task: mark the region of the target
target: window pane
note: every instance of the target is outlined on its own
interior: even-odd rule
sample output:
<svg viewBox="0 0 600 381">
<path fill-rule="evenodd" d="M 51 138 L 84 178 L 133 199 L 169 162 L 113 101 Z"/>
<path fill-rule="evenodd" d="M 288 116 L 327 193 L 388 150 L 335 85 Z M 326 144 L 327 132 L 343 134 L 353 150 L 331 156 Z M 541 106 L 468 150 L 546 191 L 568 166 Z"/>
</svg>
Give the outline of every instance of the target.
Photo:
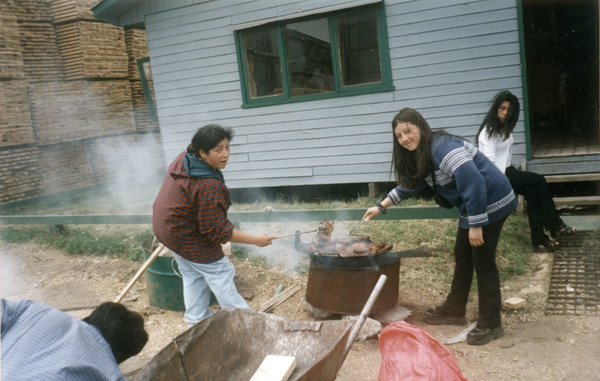
<svg viewBox="0 0 600 381">
<path fill-rule="evenodd" d="M 344 87 L 349 86 L 381 82 L 381 73 L 379 47 L 377 32 L 377 20 L 375 11 L 371 11 L 366 13 L 341 17 L 336 20 L 336 30 L 338 41 L 342 84 Z"/>
<path fill-rule="evenodd" d="M 296 96 L 335 91 L 331 67 L 331 53 L 328 23 L 326 18 L 292 23 L 286 25 L 286 45 L 292 89 L 292 96 Z"/>
<path fill-rule="evenodd" d="M 248 34 L 244 36 L 245 57 L 248 76 L 248 84 L 251 98 L 254 98 L 279 95 L 283 94 L 282 78 L 276 28 L 268 31 L 264 31 Z"/>
</svg>

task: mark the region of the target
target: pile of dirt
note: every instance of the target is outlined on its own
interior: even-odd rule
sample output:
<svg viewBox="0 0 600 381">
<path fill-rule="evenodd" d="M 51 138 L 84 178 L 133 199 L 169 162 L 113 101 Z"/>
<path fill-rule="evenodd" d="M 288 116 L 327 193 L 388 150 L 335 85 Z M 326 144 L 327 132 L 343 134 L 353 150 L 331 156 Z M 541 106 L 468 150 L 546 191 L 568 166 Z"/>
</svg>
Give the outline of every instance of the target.
<svg viewBox="0 0 600 381">
<path fill-rule="evenodd" d="M 463 342 L 447 346 L 454 355 L 467 380 L 587 380 L 598 379 L 600 359 L 600 316 L 544 316 L 543 308 L 552 259 L 551 255 L 532 254 L 531 272 L 503 285 L 504 297 L 518 296 L 527 300 L 527 306 L 521 310 L 503 313 L 506 336 L 482 347 L 470 346 Z M 69 256 L 60 251 L 35 244 L 9 244 L 0 242 L 2 277 L 2 296 L 11 299 L 34 299 L 64 310 L 79 318 L 86 317 L 96 305 L 115 298 L 140 267 L 140 263 L 102 257 Z M 270 299 L 281 284 L 288 288 L 300 283 L 302 289 L 274 309 L 273 314 L 298 320 L 316 320 L 301 306 L 306 287 L 307 276 L 272 268 L 258 266 L 250 261 L 242 261 L 232 258 L 237 273 L 236 282 L 240 291 L 254 310 Z M 122 364 L 123 373 L 130 373 L 140 368 L 177 335 L 187 328 L 182 312 L 163 310 L 150 306 L 145 279 L 141 278 L 123 300 L 126 306 L 143 314 L 151 340 L 141 353 Z M 376 380 L 381 362 L 377 336 L 363 341 L 355 342 L 338 375 L 338 381 Z M 424 328 L 439 341 L 458 335 L 464 327 L 452 326 L 431 326 L 421 322 L 424 310 L 442 301 L 445 296 L 432 292 L 426 294 L 400 289 L 399 304 L 412 311 L 406 322 Z M 417 269 L 419 259 L 403 259 L 401 276 Z M 468 316 L 472 320 L 476 315 L 476 307 L 470 302 Z"/>
</svg>

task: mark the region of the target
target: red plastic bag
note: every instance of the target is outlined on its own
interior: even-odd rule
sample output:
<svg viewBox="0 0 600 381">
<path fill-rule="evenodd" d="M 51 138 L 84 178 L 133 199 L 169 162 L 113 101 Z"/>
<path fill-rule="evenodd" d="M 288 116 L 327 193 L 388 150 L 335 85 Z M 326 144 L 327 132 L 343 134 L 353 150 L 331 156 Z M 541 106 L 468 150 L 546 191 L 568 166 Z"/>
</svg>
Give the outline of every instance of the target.
<svg viewBox="0 0 600 381">
<path fill-rule="evenodd" d="M 379 381 L 435 380 L 446 381 L 457 380 L 466 381 L 454 357 L 450 351 L 424 330 L 403 321 L 398 321 L 389 325 L 380 333 L 379 346 L 382 359 L 378 377 Z"/>
</svg>

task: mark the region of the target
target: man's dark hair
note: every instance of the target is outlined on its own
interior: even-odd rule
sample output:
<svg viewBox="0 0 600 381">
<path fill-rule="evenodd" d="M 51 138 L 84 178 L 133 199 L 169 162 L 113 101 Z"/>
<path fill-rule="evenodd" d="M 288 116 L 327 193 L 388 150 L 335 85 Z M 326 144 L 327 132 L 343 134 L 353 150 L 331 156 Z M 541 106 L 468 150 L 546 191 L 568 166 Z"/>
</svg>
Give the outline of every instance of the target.
<svg viewBox="0 0 600 381">
<path fill-rule="evenodd" d="M 148 341 L 148 335 L 144 328 L 144 321 L 141 315 L 136 312 L 128 310 L 124 305 L 118 303 L 106 302 L 99 306 L 87 317 L 82 320 L 94 326 L 99 329 L 103 337 L 109 344 L 117 362 L 120 363 L 133 356 L 139 353 Z"/>
</svg>

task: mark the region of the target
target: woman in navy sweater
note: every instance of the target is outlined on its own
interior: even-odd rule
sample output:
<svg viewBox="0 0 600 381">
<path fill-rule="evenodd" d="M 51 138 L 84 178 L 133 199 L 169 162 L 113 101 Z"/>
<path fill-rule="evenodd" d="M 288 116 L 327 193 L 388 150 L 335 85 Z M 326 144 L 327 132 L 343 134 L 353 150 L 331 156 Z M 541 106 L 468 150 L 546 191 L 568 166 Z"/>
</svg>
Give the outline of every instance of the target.
<svg viewBox="0 0 600 381">
<path fill-rule="evenodd" d="M 426 311 L 424 321 L 429 324 L 449 324 L 466 325 L 466 306 L 473 278 L 473 271 L 477 274 L 479 305 L 478 325 L 467 335 L 468 344 L 481 345 L 502 336 L 500 279 L 495 260 L 496 249 L 503 224 L 509 214 L 516 209 L 515 196 L 508 180 L 493 164 L 470 143 L 459 137 L 440 131 L 433 132 L 424 117 L 414 109 L 404 108 L 392 120 L 393 140 L 393 166 L 398 184 L 385 199 L 366 211 L 362 220 L 369 220 L 381 213 L 385 214 L 387 208 L 415 195 L 429 185 L 441 196 L 458 208 L 460 214 L 454 250 L 455 269 L 450 292 L 442 305 Z"/>
</svg>

